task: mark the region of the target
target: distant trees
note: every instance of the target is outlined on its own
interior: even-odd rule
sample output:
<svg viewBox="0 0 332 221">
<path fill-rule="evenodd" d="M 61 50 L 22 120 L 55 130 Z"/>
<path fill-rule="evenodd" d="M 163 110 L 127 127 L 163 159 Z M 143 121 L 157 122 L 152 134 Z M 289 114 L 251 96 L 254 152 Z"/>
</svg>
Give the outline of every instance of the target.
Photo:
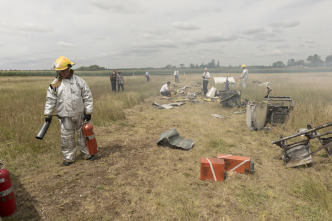
<svg viewBox="0 0 332 221">
<path fill-rule="evenodd" d="M 287 66 L 301 66 L 305 65 L 305 61 L 303 60 L 297 60 L 297 61 L 294 59 L 289 59 L 287 63 Z"/>
<path fill-rule="evenodd" d="M 332 55 L 330 55 L 325 58 L 325 63 L 321 58 L 321 56 L 314 54 L 315 55 L 311 55 L 305 60 L 296 60 L 292 58 L 287 61 L 287 66 L 306 66 L 317 67 L 325 65 L 330 66 L 332 66 Z M 282 65 L 279 60 L 278 62 L 273 63 L 272 67 L 282 67 Z"/>
<path fill-rule="evenodd" d="M 285 67 L 285 64 L 281 61 L 276 61 L 278 62 L 274 62 L 272 66 L 275 67 Z"/>
<path fill-rule="evenodd" d="M 202 62 L 200 65 L 196 64 L 190 63 L 189 68 L 206 68 L 204 67 L 211 68 L 217 68 L 221 67 L 220 64 L 219 59 L 216 63 L 215 59 L 212 59 L 211 62 L 209 62 L 206 64 Z M 167 68 L 169 69 L 173 68 L 173 69 L 177 67 L 175 66 L 168 64 L 170 65 L 167 65 L 163 68 Z M 183 64 L 178 65 L 182 68 L 183 68 L 186 66 Z"/>
<path fill-rule="evenodd" d="M 176 69 L 176 66 L 173 66 L 169 64 L 170 65 L 167 65 L 163 68 L 172 69 Z"/>
<path fill-rule="evenodd" d="M 326 57 L 325 60 L 325 65 L 330 66 L 332 66 L 332 55 L 330 55 Z"/>
<path fill-rule="evenodd" d="M 322 59 L 316 54 L 312 56 L 310 56 L 307 58 L 307 62 L 309 66 L 322 66 L 324 63 Z"/>
<path fill-rule="evenodd" d="M 91 66 L 87 67 L 82 66 L 76 69 L 76 70 L 81 71 L 94 71 L 107 70 L 103 67 L 101 67 L 97 65 L 89 65 Z"/>
</svg>

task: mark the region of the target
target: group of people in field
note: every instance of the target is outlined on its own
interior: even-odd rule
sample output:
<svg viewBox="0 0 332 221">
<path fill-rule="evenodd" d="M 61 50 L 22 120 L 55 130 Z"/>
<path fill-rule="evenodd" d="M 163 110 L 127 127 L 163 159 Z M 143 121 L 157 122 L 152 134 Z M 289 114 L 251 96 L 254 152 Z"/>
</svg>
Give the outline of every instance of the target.
<svg viewBox="0 0 332 221">
<path fill-rule="evenodd" d="M 116 87 L 118 86 L 118 90 L 119 92 L 121 87 L 122 91 L 124 91 L 124 81 L 123 76 L 122 76 L 120 71 L 113 70 L 113 71 L 110 76 L 110 80 L 112 89 L 112 91 L 116 91 Z"/>
<path fill-rule="evenodd" d="M 202 75 L 203 81 L 203 91 L 204 95 L 206 95 L 208 91 L 208 84 L 211 76 L 206 67 Z M 239 79 L 239 84 L 240 82 L 243 88 L 246 87 L 246 83 L 248 78 L 248 70 L 246 65 L 244 63 L 241 67 L 242 69 L 242 73 Z M 162 96 L 166 96 L 170 97 L 171 95 L 170 85 L 171 85 L 170 81 L 169 81 L 161 87 L 160 92 Z M 179 83 L 179 79 L 178 77 L 179 73 L 177 69 L 175 72 L 174 70 L 175 82 L 175 83 Z M 229 91 L 229 83 L 227 78 L 226 80 L 226 90 L 228 89 Z"/>
</svg>

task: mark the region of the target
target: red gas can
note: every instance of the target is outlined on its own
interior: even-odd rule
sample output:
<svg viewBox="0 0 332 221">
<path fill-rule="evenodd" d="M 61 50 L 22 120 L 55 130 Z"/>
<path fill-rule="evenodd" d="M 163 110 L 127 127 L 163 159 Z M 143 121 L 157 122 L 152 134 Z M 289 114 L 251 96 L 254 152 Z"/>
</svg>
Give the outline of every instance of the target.
<svg viewBox="0 0 332 221">
<path fill-rule="evenodd" d="M 14 194 L 13 189 L 10 178 L 10 175 L 8 170 L 2 167 L 1 162 L 0 165 L 0 217 L 4 217 L 8 216 L 12 214 L 17 210 L 16 203 L 14 198 Z"/>
<path fill-rule="evenodd" d="M 93 155 L 98 153 L 98 148 L 96 139 L 93 131 L 93 127 L 92 124 L 88 123 L 84 123 L 82 127 L 83 134 L 85 138 L 86 142 L 90 155 Z"/>
</svg>

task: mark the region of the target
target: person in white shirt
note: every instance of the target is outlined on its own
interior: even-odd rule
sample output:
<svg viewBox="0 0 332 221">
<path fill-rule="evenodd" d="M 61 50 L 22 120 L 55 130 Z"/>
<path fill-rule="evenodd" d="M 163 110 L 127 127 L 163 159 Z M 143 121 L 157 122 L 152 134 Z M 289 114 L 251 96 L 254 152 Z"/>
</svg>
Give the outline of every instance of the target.
<svg viewBox="0 0 332 221">
<path fill-rule="evenodd" d="M 241 83 L 243 87 L 246 87 L 246 83 L 248 78 L 248 70 L 246 65 L 244 64 L 240 67 L 243 69 L 240 79 L 241 79 Z"/>
<path fill-rule="evenodd" d="M 167 84 L 165 84 L 161 87 L 160 92 L 162 96 L 165 96 L 170 97 L 171 95 L 171 91 L 170 93 L 169 87 L 171 83 L 168 81 Z"/>
<path fill-rule="evenodd" d="M 206 70 L 208 69 L 206 68 L 205 67 L 204 72 L 202 76 L 203 80 L 203 88 L 204 94 L 205 96 L 208 90 L 207 88 L 210 77 L 210 73 Z"/>
<path fill-rule="evenodd" d="M 180 71 L 176 70 L 174 72 L 175 79 L 175 83 L 179 83 L 179 77 L 178 79 L 179 72 Z"/>
<path fill-rule="evenodd" d="M 146 71 L 145 76 L 147 80 L 148 83 L 150 80 L 149 73 L 150 72 Z"/>
</svg>

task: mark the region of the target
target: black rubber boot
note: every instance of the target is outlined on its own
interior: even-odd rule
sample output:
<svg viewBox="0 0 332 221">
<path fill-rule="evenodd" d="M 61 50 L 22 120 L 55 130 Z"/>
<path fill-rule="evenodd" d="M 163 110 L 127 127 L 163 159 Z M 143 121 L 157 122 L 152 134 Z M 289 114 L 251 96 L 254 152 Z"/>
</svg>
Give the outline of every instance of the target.
<svg viewBox="0 0 332 221">
<path fill-rule="evenodd" d="M 95 155 L 91 155 L 91 157 L 86 160 L 91 160 L 92 161 L 97 159 Z"/>
<path fill-rule="evenodd" d="M 62 163 L 66 166 L 72 165 L 71 164 L 74 162 L 69 162 L 67 161 Z"/>
</svg>

